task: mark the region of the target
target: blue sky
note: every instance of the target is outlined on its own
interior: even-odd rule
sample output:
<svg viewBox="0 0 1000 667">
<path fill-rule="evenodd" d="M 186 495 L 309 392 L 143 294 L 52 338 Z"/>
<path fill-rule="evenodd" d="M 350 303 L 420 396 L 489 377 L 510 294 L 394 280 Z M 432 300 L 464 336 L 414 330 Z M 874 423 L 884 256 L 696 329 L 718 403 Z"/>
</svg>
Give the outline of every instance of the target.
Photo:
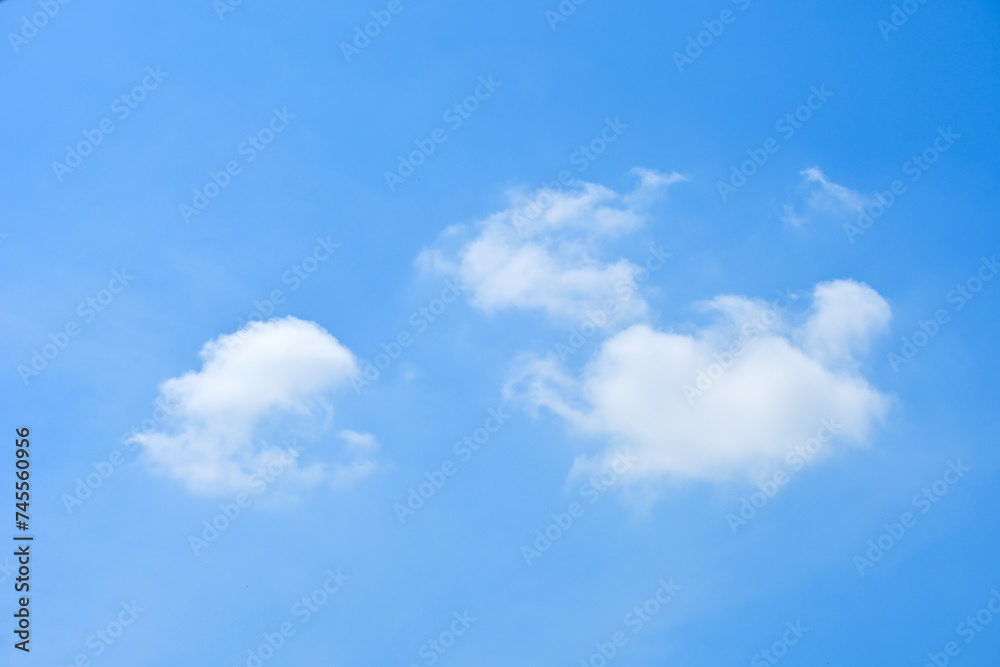
<svg viewBox="0 0 1000 667">
<path fill-rule="evenodd" d="M 8 646 L 12 665 L 658 665 L 994 664 L 1000 648 L 997 493 L 996 293 L 999 10 L 995 3 L 692 3 L 512 2 L 477 5 L 426 0 L 361 3 L 178 2 L 163 7 L 3 0 L 3 212 L 0 247 L 4 428 L 32 428 L 33 634 L 30 656 Z"/>
</svg>

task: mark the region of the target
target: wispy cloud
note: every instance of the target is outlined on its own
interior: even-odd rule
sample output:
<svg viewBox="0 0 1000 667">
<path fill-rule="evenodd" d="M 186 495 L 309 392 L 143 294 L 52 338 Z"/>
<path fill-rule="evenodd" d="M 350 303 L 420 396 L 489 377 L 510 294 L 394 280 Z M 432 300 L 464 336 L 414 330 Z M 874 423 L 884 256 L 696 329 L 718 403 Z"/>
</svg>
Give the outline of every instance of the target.
<svg viewBox="0 0 1000 667">
<path fill-rule="evenodd" d="M 874 199 L 833 181 L 817 167 L 812 167 L 802 171 L 803 180 L 800 186 L 803 192 L 799 207 L 792 203 L 784 203 L 781 217 L 783 221 L 795 227 L 801 227 L 815 215 L 826 216 L 856 216 Z"/>
</svg>

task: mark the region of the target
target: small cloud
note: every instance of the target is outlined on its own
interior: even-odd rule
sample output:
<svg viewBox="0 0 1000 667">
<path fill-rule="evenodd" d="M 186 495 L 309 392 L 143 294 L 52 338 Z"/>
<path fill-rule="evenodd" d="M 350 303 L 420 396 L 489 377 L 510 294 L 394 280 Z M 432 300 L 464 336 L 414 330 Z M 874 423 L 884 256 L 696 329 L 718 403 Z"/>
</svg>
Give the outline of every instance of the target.
<svg viewBox="0 0 1000 667">
<path fill-rule="evenodd" d="M 377 471 L 380 467 L 379 463 L 373 458 L 380 448 L 379 443 L 371 433 L 342 429 L 337 436 L 345 443 L 344 450 L 350 460 L 332 464 L 330 476 L 332 485 L 336 487 L 345 487 L 355 483 Z"/>
<path fill-rule="evenodd" d="M 297 460 L 304 447 L 292 444 L 302 438 L 312 438 L 325 427 L 333 412 L 326 400 L 328 393 L 346 384 L 358 370 L 354 354 L 316 323 L 289 317 L 251 323 L 235 334 L 223 335 L 205 344 L 200 353 L 202 368 L 162 382 L 158 402 L 165 407 L 170 417 L 160 430 L 137 435 L 132 439 L 141 445 L 156 468 L 197 494 L 229 494 L 249 490 L 253 476 L 270 465 L 283 469 L 282 478 L 309 485 L 325 477 L 344 478 L 343 469 L 369 471 L 376 464 L 362 457 L 378 449 L 372 435 L 343 429 L 340 433 L 352 460 L 345 464 L 314 463 L 302 468 Z"/>
<path fill-rule="evenodd" d="M 801 227 L 807 220 L 807 218 L 797 215 L 795 211 L 794 205 L 787 203 L 783 205 L 783 214 L 781 218 L 784 222 L 795 227 Z"/>
<path fill-rule="evenodd" d="M 401 376 L 404 381 L 408 383 L 414 381 L 419 376 L 418 367 L 411 363 L 405 362 L 400 365 L 401 372 L 402 370 Z"/>
<path fill-rule="evenodd" d="M 462 229 L 451 226 L 445 229 L 435 246 L 422 251 L 416 263 L 425 270 L 455 278 L 467 293 L 473 306 L 483 311 L 528 310 L 542 311 L 558 319 L 579 320 L 596 304 L 615 299 L 618 293 L 635 291 L 634 273 L 640 268 L 626 259 L 610 262 L 600 259 L 602 242 L 639 229 L 647 220 L 646 208 L 664 188 L 687 179 L 684 175 L 639 168 L 631 171 L 639 183 L 631 192 L 621 194 L 598 184 L 578 182 L 565 189 L 544 188 L 527 196 L 511 194 L 511 205 L 472 226 L 474 237 L 461 234 Z M 621 317 L 634 319 L 645 314 L 647 306 L 644 300 L 635 297 L 621 308 Z"/>
<path fill-rule="evenodd" d="M 801 215 L 797 213 L 796 205 L 789 203 L 784 204 L 781 219 L 792 226 L 799 228 L 810 219 L 810 213 L 828 216 L 856 216 L 875 200 L 874 199 L 830 180 L 818 167 L 802 170 L 801 174 L 804 178 L 801 186 L 804 191 L 802 198 L 802 206 L 805 210 Z"/>
<path fill-rule="evenodd" d="M 350 450 L 362 452 L 377 451 L 379 446 L 372 434 L 366 432 L 362 433 L 347 429 L 343 429 L 337 434 L 347 445 Z"/>
<path fill-rule="evenodd" d="M 639 180 L 639 185 L 631 192 L 624 196 L 624 202 L 630 206 L 646 206 L 671 185 L 691 180 L 686 176 L 675 172 L 665 174 L 656 170 L 639 167 L 635 167 L 628 172 Z"/>
<path fill-rule="evenodd" d="M 827 178 L 820 169 L 814 167 L 805 170 L 801 173 L 806 177 L 806 182 L 816 184 L 817 188 L 812 193 L 809 198 L 809 204 L 815 208 L 831 210 L 839 208 L 854 213 L 860 212 L 872 200 L 860 193 L 833 182 Z"/>
</svg>

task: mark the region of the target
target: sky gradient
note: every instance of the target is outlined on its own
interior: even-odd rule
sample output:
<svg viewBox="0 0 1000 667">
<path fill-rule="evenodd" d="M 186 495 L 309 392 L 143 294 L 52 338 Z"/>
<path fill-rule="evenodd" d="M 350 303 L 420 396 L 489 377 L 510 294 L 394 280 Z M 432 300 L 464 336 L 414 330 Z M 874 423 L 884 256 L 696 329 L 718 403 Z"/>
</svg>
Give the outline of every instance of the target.
<svg viewBox="0 0 1000 667">
<path fill-rule="evenodd" d="M 997 174 L 1000 8 L 992 2 L 760 3 L 755 0 L 630 5 L 520 0 L 482 5 L 434 0 L 285 5 L 254 0 L 187 0 L 163 6 L 3 0 L 3 213 L 0 236 L 4 428 L 31 427 L 34 530 L 32 653 L 9 649 L 11 665 L 581 665 L 916 665 L 995 666 L 1000 650 L 1000 545 L 996 327 L 1000 294 Z M 0 574 L 12 586 L 10 556 Z"/>
</svg>

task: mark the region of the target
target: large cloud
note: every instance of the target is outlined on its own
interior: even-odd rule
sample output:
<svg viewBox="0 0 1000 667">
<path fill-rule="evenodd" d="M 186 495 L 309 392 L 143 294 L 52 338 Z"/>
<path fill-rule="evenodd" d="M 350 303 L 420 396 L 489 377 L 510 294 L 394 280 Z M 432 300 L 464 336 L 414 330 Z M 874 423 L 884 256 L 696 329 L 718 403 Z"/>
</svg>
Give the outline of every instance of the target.
<svg viewBox="0 0 1000 667">
<path fill-rule="evenodd" d="M 561 416 L 583 434 L 597 436 L 605 445 L 596 455 L 578 458 L 577 469 L 599 469 L 619 448 L 630 448 L 639 461 L 631 471 L 640 475 L 719 479 L 757 474 L 818 432 L 824 420 L 834 424 L 840 441 L 862 442 L 887 410 L 888 400 L 858 373 L 855 354 L 862 353 L 872 337 L 886 329 L 890 307 L 872 288 L 854 281 L 840 280 L 815 286 L 812 309 L 799 326 L 789 325 L 786 302 L 769 304 L 736 296 L 718 297 L 706 305 L 719 316 L 717 323 L 689 334 L 660 331 L 644 324 L 633 325 L 606 340 L 578 378 L 568 373 L 556 357 L 523 359 L 519 373 L 507 388 L 508 393 Z"/>
<path fill-rule="evenodd" d="M 447 228 L 436 246 L 423 252 L 417 260 L 423 267 L 458 279 L 470 295 L 472 304 L 486 312 L 520 309 L 542 311 L 559 319 L 579 320 L 593 304 L 616 299 L 618 294 L 634 291 L 637 266 L 625 259 L 609 262 L 600 259 L 600 243 L 640 227 L 646 220 L 645 208 L 660 190 L 685 178 L 677 174 L 666 175 L 652 170 L 638 169 L 632 171 L 639 183 L 632 192 L 621 194 L 599 185 L 574 181 L 568 188 L 545 188 L 474 225 L 475 236 L 470 238 L 464 225 Z M 645 315 L 646 303 L 639 298 L 629 301 L 618 313 L 626 319 Z"/>
<path fill-rule="evenodd" d="M 202 368 L 168 380 L 161 385 L 159 404 L 165 407 L 170 417 L 163 430 L 133 436 L 160 469 L 197 493 L 229 493 L 251 489 L 254 474 L 280 463 L 283 478 L 315 481 L 325 477 L 345 481 L 371 470 L 374 464 L 368 459 L 375 446 L 369 435 L 341 431 L 350 460 L 345 463 L 316 463 L 304 469 L 296 464 L 302 444 L 290 444 L 315 433 L 332 412 L 323 397 L 329 391 L 345 384 L 357 371 L 357 363 L 351 352 L 317 324 L 290 317 L 262 322 L 253 322 L 239 332 L 210 341 L 201 349 Z"/>
</svg>

